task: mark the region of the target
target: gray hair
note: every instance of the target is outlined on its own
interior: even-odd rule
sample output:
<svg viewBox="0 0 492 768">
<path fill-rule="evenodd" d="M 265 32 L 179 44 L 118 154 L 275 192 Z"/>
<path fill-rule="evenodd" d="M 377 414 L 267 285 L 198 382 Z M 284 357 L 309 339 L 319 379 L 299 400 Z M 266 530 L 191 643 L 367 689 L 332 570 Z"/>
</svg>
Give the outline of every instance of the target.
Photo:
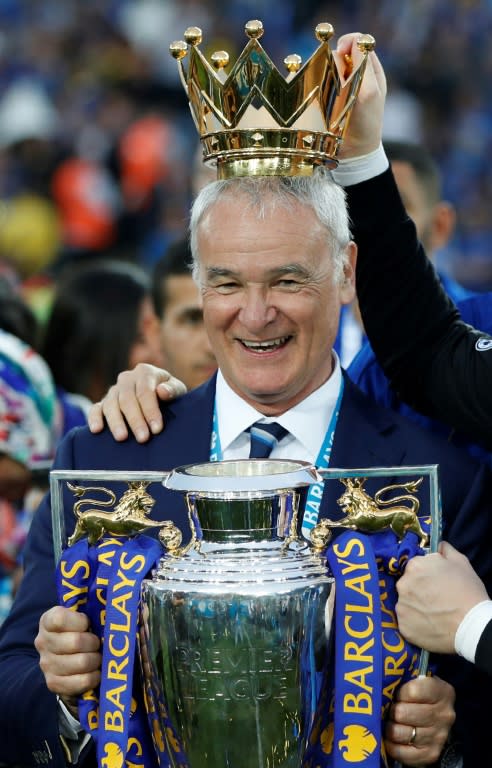
<svg viewBox="0 0 492 768">
<path fill-rule="evenodd" d="M 259 177 L 244 177 L 212 182 L 203 187 L 193 203 L 190 220 L 190 237 L 193 277 L 198 282 L 199 265 L 198 228 L 204 216 L 220 199 L 241 195 L 248 204 L 248 210 L 256 212 L 259 220 L 277 208 L 292 209 L 296 201 L 313 210 L 320 223 L 325 229 L 333 260 L 335 282 L 342 280 L 346 261 L 346 247 L 351 238 L 348 214 L 344 190 L 333 181 L 328 170 L 320 166 L 312 176 L 285 177 L 281 176 Z"/>
</svg>

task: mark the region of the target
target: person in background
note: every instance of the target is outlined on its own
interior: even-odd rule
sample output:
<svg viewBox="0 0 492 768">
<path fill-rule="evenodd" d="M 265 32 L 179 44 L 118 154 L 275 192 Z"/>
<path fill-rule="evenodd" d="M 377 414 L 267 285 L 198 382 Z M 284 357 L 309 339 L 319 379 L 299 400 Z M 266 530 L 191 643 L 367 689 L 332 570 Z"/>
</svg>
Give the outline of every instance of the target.
<svg viewBox="0 0 492 768">
<path fill-rule="evenodd" d="M 40 330 L 36 316 L 31 308 L 23 298 L 16 284 L 5 276 L 0 276 L 0 329 L 15 336 L 35 349 L 39 341 Z"/>
<path fill-rule="evenodd" d="M 48 485 L 48 474 L 54 455 L 56 446 L 62 434 L 62 416 L 51 374 L 46 364 L 33 348 L 6 331 L 0 329 L 0 624 L 4 621 L 10 609 L 13 597 L 22 575 L 21 554 L 33 513 Z"/>
<path fill-rule="evenodd" d="M 67 269 L 60 278 L 40 347 L 41 353 L 52 371 L 57 387 L 66 392 L 81 396 L 90 402 L 99 400 L 122 369 L 143 362 L 159 365 L 162 361 L 158 318 L 154 310 L 149 277 L 143 269 L 129 262 L 114 260 L 100 260 Z"/>
<path fill-rule="evenodd" d="M 414 222 L 418 236 L 429 258 L 435 265 L 445 291 L 456 303 L 476 295 L 451 277 L 449 273 L 438 267 L 438 257 L 446 249 L 454 234 L 456 222 L 456 212 L 454 206 L 443 198 L 442 179 L 438 165 L 425 146 L 408 142 L 383 139 L 384 150 L 392 169 L 393 174 L 401 198 L 407 212 Z"/>
<path fill-rule="evenodd" d="M 442 182 L 439 169 L 426 147 L 408 142 L 384 139 L 385 152 L 391 164 L 395 180 L 407 211 L 414 221 L 420 238 L 430 258 L 435 262 L 437 256 L 448 244 L 454 232 L 456 215 L 453 205 L 442 198 Z M 363 390 L 376 397 L 378 401 L 387 404 L 391 396 L 386 394 L 387 384 L 366 338 L 357 299 L 342 311 L 339 330 L 335 347 L 345 368 L 353 364 L 352 372 L 355 380 Z M 439 274 L 446 291 L 456 301 L 464 300 L 474 295 L 441 270 Z"/>
<path fill-rule="evenodd" d="M 415 226 L 404 208 L 380 140 L 380 135 L 386 88 L 384 72 L 376 56 L 371 54 L 364 84 L 365 97 L 360 102 L 351 125 L 351 155 L 360 159 L 348 162 L 344 170 L 350 212 L 359 249 L 357 269 L 357 289 L 364 324 L 379 361 L 392 385 L 412 407 L 438 419 L 481 443 L 490 451 L 492 447 L 492 336 L 464 322 L 453 302 L 445 292 L 435 269 L 417 238 Z M 401 602 L 398 609 L 402 629 L 408 637 L 417 636 L 423 646 L 449 653 L 453 650 L 492 674 L 492 601 L 488 599 L 486 588 L 464 559 L 444 544 L 439 552 L 421 559 L 406 570 L 398 585 Z M 346 36 L 339 41 L 339 55 L 356 54 L 353 36 Z M 422 586 L 432 582 L 432 589 Z"/>
<path fill-rule="evenodd" d="M 438 167 L 425 147 L 404 142 L 383 141 L 384 151 L 389 161 L 400 196 L 407 212 L 414 222 L 418 236 L 430 260 L 435 266 L 437 254 L 445 248 L 453 234 L 456 214 L 452 205 L 442 199 L 441 180 Z M 490 453 L 483 447 L 462 434 L 458 434 L 448 425 L 417 412 L 400 399 L 397 391 L 390 386 L 370 343 L 366 341 L 349 366 L 348 372 L 354 382 L 365 392 L 381 404 L 396 410 L 417 423 L 463 446 L 473 455 L 485 460 L 490 460 Z M 464 288 L 443 271 L 438 271 L 439 277 L 446 292 L 458 305 L 463 320 L 488 332 L 492 332 L 492 294 L 474 294 Z"/>
<path fill-rule="evenodd" d="M 175 376 L 183 382 L 188 390 L 201 384 L 216 370 L 217 364 L 204 326 L 201 296 L 191 273 L 191 254 L 188 239 L 182 239 L 172 244 L 154 268 L 152 282 L 152 290 L 154 305 L 160 320 L 160 335 L 165 367 Z"/>
<path fill-rule="evenodd" d="M 152 275 L 152 295 L 155 309 L 160 321 L 160 334 L 161 348 L 166 368 L 172 375 L 164 385 L 171 396 L 176 396 L 203 383 L 216 370 L 217 365 L 203 321 L 202 299 L 191 273 L 191 253 L 188 239 L 184 238 L 171 244 L 159 261 L 155 264 Z M 147 437 L 147 429 L 144 425 L 142 439 Z"/>
</svg>

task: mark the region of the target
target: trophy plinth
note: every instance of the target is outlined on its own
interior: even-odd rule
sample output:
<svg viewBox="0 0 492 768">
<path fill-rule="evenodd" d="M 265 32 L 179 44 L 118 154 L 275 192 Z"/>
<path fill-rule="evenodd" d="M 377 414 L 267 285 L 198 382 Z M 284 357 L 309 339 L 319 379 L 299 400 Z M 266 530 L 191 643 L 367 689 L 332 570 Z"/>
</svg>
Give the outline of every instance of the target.
<svg viewBox="0 0 492 768">
<path fill-rule="evenodd" d="M 143 585 L 144 643 L 143 655 L 156 711 L 161 712 L 160 725 L 173 766 L 183 765 L 177 752 L 186 754 L 186 764 L 193 768 L 223 768 L 227 766 L 285 768 L 300 768 L 310 734 L 320 693 L 326 684 L 329 628 L 327 604 L 333 581 L 327 572 L 325 560 L 297 537 L 297 515 L 300 493 L 317 478 L 313 468 L 298 462 L 242 461 L 197 465 L 172 472 L 165 485 L 185 492 L 192 520 L 200 526 L 200 543 L 163 558 L 153 577 Z"/>
</svg>

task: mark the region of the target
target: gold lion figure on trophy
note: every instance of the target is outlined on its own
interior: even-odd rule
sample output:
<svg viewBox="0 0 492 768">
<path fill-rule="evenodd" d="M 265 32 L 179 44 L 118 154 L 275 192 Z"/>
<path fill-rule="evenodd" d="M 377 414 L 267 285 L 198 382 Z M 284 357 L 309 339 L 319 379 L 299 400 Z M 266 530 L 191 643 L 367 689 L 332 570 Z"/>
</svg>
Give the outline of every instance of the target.
<svg viewBox="0 0 492 768">
<path fill-rule="evenodd" d="M 68 540 L 68 546 L 72 545 L 86 534 L 90 544 L 94 544 L 106 533 L 110 534 L 131 536 L 153 527 L 166 525 L 166 521 L 157 521 L 147 518 L 155 503 L 154 499 L 147 491 L 148 482 L 128 482 L 128 487 L 112 511 L 104 511 L 100 507 L 112 507 L 116 501 L 116 495 L 111 489 L 95 486 L 78 486 L 67 483 L 68 488 L 80 499 L 74 503 L 73 510 L 77 520 L 74 532 Z M 83 498 L 89 490 L 105 493 L 109 496 L 107 500 Z M 82 512 L 82 507 L 91 504 L 95 506 Z"/>
<path fill-rule="evenodd" d="M 320 550 L 326 547 L 331 538 L 331 528 L 346 528 L 367 533 L 377 532 L 389 528 L 395 533 L 400 541 L 407 531 L 414 532 L 419 538 L 420 547 L 426 546 L 428 539 L 428 535 L 422 528 L 418 517 L 419 501 L 413 494 L 418 490 L 423 478 L 411 482 L 387 486 L 377 491 L 373 499 L 363 488 L 367 478 L 341 478 L 341 482 L 345 485 L 346 489 L 337 502 L 345 513 L 345 517 L 336 521 L 324 518 L 316 525 L 311 533 L 311 541 L 316 550 Z M 388 499 L 382 499 L 384 494 L 397 489 L 402 489 L 408 493 Z M 399 505 L 395 506 L 395 502 L 407 501 L 410 505 Z M 389 505 L 394 505 L 389 509 L 383 509 Z"/>
</svg>

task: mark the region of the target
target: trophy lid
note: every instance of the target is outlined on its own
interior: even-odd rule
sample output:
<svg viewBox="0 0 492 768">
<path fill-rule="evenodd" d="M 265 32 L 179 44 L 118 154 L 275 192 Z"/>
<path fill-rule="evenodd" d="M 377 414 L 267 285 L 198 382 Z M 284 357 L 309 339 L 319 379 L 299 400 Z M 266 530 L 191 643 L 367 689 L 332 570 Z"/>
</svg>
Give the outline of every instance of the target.
<svg viewBox="0 0 492 768">
<path fill-rule="evenodd" d="M 174 469 L 163 482 L 164 486 L 169 489 L 186 492 L 213 493 L 277 491 L 305 487 L 320 481 L 321 477 L 314 466 L 308 462 L 276 459 L 245 459 L 241 460 L 229 460 L 186 465 Z"/>
</svg>

